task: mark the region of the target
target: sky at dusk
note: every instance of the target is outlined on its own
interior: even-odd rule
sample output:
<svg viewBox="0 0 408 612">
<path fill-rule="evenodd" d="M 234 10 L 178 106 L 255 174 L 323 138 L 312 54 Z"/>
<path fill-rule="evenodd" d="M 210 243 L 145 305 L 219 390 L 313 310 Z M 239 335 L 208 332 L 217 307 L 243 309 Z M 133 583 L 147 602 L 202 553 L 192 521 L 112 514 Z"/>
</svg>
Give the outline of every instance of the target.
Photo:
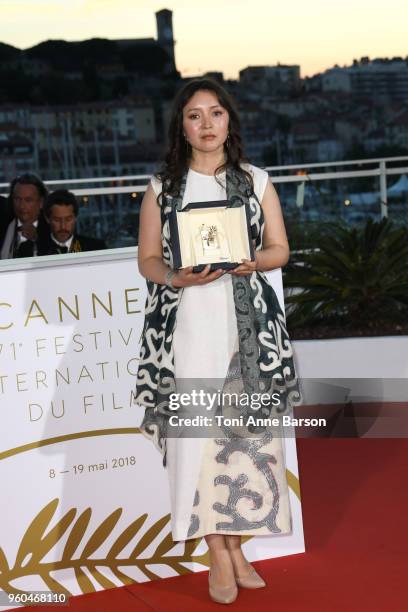
<svg viewBox="0 0 408 612">
<path fill-rule="evenodd" d="M 239 70 L 250 65 L 300 64 L 302 77 L 312 75 L 336 64 L 345 65 L 362 56 L 379 57 L 408 56 L 408 0 L 291 0 L 205 0 L 199 3 L 188 0 L 18 0 L 0 0 L 0 41 L 22 48 L 28 47 L 48 39 L 81 40 L 94 37 L 111 38 L 129 38 L 156 37 L 155 11 L 165 8 L 173 10 L 173 26 L 176 42 L 176 65 L 184 77 L 212 70 L 223 71 L 226 77 L 236 78 Z"/>
</svg>

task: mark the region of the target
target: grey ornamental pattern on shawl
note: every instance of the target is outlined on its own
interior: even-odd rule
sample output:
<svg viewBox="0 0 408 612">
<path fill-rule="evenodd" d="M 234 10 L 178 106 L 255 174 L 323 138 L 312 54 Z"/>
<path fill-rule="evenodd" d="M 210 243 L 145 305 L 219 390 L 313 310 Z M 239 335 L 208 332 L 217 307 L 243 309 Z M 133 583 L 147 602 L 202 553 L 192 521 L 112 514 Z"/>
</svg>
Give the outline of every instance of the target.
<svg viewBox="0 0 408 612">
<path fill-rule="evenodd" d="M 243 389 L 249 394 L 257 392 L 268 393 L 278 390 L 281 395 L 281 405 L 278 411 L 283 412 L 289 410 L 300 398 L 293 360 L 293 354 L 286 328 L 285 318 L 274 290 L 262 272 L 257 271 L 242 277 L 231 276 L 232 281 L 240 352 L 233 357 L 226 380 L 236 380 L 236 369 L 238 364 Z M 169 408 L 169 396 L 176 391 L 174 359 L 172 340 L 178 307 L 184 289 L 175 289 L 147 280 L 147 294 L 144 325 L 141 337 L 141 344 L 135 398 L 135 403 L 146 408 L 141 429 L 155 444 L 163 454 L 163 464 L 166 465 L 166 436 L 169 416 L 174 413 Z M 251 230 L 256 250 L 261 250 L 264 222 L 262 208 L 245 174 L 227 167 L 226 174 L 226 195 L 231 207 L 246 205 L 249 209 Z M 176 198 L 162 194 L 161 211 L 163 260 L 169 266 L 174 267 L 170 239 L 169 215 L 173 209 L 182 210 L 187 174 L 182 179 L 180 191 Z M 270 415 L 271 408 L 263 407 L 261 411 L 262 416 Z"/>
</svg>

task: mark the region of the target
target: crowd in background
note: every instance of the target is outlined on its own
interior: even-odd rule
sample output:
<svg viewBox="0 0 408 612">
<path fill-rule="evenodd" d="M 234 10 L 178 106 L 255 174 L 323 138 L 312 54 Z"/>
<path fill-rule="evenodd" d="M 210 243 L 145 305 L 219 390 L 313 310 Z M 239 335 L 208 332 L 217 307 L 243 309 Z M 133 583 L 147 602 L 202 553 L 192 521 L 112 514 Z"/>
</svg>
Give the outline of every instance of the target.
<svg viewBox="0 0 408 612">
<path fill-rule="evenodd" d="M 36 174 L 27 173 L 17 177 L 11 182 L 8 198 L 0 197 L 0 258 L 5 259 L 73 253 L 106 249 L 106 245 L 104 241 L 89 236 L 79 235 L 76 231 L 76 225 L 79 209 L 78 201 L 73 193 L 67 190 L 61 189 L 49 193 L 44 183 Z"/>
</svg>

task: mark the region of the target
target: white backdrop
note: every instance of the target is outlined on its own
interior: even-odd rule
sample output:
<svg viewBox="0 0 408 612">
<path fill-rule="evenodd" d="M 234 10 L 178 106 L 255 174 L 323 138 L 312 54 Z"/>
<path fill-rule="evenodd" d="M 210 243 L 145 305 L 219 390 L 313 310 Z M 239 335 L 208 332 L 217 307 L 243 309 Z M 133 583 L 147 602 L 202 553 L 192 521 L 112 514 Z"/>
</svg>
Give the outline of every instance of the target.
<svg viewBox="0 0 408 612">
<path fill-rule="evenodd" d="M 2 426 L 0 446 L 0 479 L 2 495 L 0 530 L 0 589 L 49 590 L 78 594 L 181 573 L 184 569 L 203 570 L 207 564 L 205 541 L 174 544 L 170 538 L 168 484 L 160 453 L 137 430 L 143 412 L 132 403 L 145 295 L 144 279 L 137 272 L 136 249 L 121 249 L 114 252 L 83 254 L 9 262 L 0 269 L 0 415 Z M 304 548 L 295 442 L 290 438 L 286 442 L 287 465 L 293 516 L 293 535 L 249 538 L 244 549 L 251 560 L 274 557 L 302 552 Z M 280 272 L 274 272 L 271 278 L 282 300 Z"/>
</svg>

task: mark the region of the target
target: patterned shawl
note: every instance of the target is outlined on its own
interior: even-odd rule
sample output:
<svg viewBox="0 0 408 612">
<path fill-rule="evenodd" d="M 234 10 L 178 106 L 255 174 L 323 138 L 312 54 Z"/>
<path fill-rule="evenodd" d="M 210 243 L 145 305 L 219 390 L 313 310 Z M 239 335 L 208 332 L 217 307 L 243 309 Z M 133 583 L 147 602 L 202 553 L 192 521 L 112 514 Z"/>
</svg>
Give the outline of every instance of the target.
<svg viewBox="0 0 408 612">
<path fill-rule="evenodd" d="M 257 271 L 247 276 L 231 276 L 238 332 L 239 352 L 233 356 L 226 379 L 224 389 L 239 388 L 247 393 L 280 393 L 281 404 L 277 412 L 287 411 L 299 401 L 299 393 L 293 361 L 293 354 L 286 328 L 285 318 L 274 290 L 263 273 Z M 175 289 L 147 280 L 147 296 L 138 370 L 135 403 L 145 407 L 145 414 L 141 426 L 142 432 L 154 442 L 164 456 L 162 463 L 166 464 L 166 435 L 169 416 L 175 413 L 169 409 L 169 395 L 176 391 L 174 359 L 172 340 L 178 308 L 184 289 Z M 233 169 L 226 169 L 226 185 L 227 199 L 231 207 L 249 206 L 251 229 L 256 251 L 262 249 L 262 239 L 264 224 L 262 209 L 245 174 Z M 173 268 L 169 223 L 171 210 L 182 210 L 187 174 L 182 181 L 178 197 L 162 196 L 161 212 L 163 259 L 166 264 Z M 248 426 L 249 431 L 253 432 L 253 426 Z M 267 413 L 262 408 L 262 417 Z M 224 430 L 225 436 L 230 434 Z"/>
</svg>

